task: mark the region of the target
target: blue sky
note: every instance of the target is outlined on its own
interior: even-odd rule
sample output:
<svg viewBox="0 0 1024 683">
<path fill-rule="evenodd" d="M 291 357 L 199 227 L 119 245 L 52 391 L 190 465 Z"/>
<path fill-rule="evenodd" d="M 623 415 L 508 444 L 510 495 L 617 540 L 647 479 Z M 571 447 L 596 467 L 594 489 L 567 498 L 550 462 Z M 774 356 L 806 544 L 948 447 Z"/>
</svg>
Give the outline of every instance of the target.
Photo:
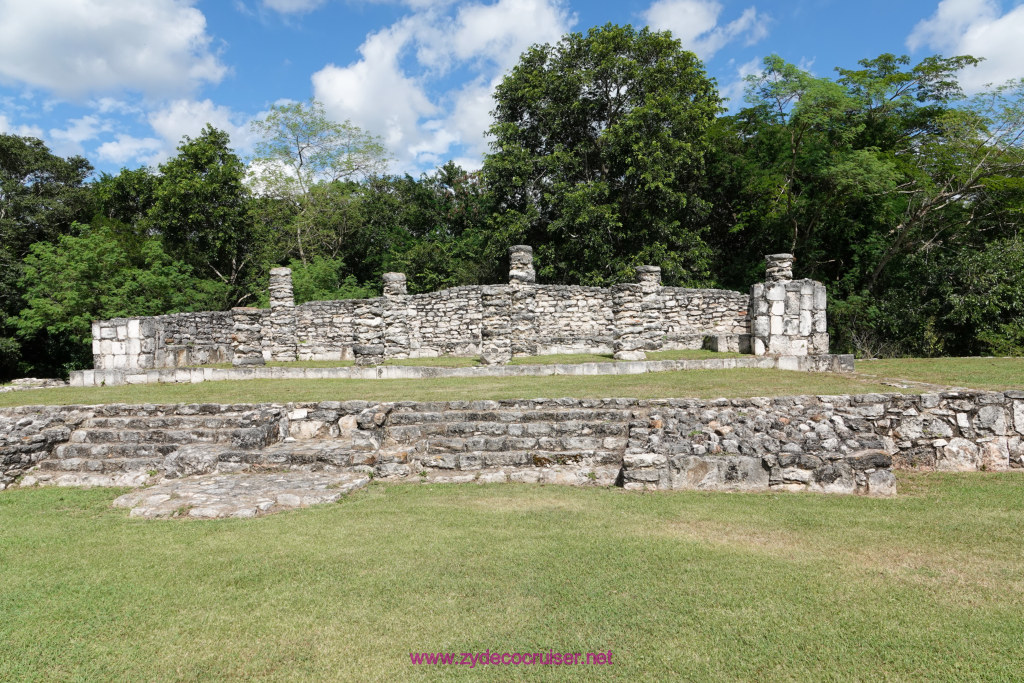
<svg viewBox="0 0 1024 683">
<path fill-rule="evenodd" d="M 887 52 L 910 55 L 915 61 L 933 53 L 985 56 L 983 66 L 962 77 L 966 89 L 976 91 L 988 82 L 1024 77 L 1024 0 L 595 0 L 0 0 L 0 131 L 40 137 L 60 155 L 83 154 L 102 172 L 158 164 L 172 154 L 183 135 L 196 135 L 207 121 L 229 132 L 236 150 L 243 156 L 251 151 L 250 120 L 262 117 L 275 101 L 318 98 L 336 120 L 347 120 L 383 138 L 393 158 L 390 171 L 419 174 L 452 158 L 468 168 L 477 168 L 485 150 L 492 89 L 530 43 L 556 42 L 562 34 L 609 22 L 669 30 L 700 57 L 734 107 L 742 102 L 742 76 L 756 72 L 762 57 L 775 53 L 820 75 L 831 75 L 835 66 L 855 67 L 857 60 Z"/>
</svg>

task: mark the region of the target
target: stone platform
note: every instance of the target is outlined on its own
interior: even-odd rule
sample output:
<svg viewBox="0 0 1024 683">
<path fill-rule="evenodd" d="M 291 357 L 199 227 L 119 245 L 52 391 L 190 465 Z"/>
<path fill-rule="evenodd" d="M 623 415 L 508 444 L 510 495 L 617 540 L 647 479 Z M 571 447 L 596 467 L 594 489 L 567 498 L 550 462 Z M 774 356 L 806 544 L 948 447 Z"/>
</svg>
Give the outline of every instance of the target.
<svg viewBox="0 0 1024 683">
<path fill-rule="evenodd" d="M 200 519 L 229 518 L 250 518 L 289 509 L 334 502 L 351 492 L 366 487 L 371 478 L 363 474 L 347 472 L 330 473 L 302 471 L 266 473 L 216 474 L 164 480 L 155 486 L 140 489 L 118 497 L 113 503 L 115 507 L 131 508 L 130 517 L 157 518 L 185 517 Z"/>
</svg>

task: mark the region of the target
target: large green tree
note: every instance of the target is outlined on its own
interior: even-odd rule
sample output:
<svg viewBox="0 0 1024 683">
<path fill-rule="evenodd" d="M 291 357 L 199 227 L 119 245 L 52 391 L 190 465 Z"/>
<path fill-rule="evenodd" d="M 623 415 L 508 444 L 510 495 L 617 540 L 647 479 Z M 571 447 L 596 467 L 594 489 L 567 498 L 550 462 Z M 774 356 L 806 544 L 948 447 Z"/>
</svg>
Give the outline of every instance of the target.
<svg viewBox="0 0 1024 683">
<path fill-rule="evenodd" d="M 703 238 L 708 207 L 700 192 L 708 146 L 708 131 L 720 106 L 719 93 L 698 59 L 669 34 L 610 24 L 581 33 L 568 34 L 557 45 L 534 45 L 496 88 L 492 148 L 484 163 L 485 178 L 498 203 L 491 254 L 502 253 L 509 244 L 524 242 L 535 246 L 541 277 L 549 281 L 605 284 L 629 278 L 636 264 L 659 264 L 668 283 L 697 283 L 709 280 L 709 251 Z"/>
<path fill-rule="evenodd" d="M 265 118 L 252 122 L 252 130 L 259 137 L 250 165 L 252 180 L 258 194 L 280 201 L 286 208 L 293 251 L 304 264 L 313 256 L 336 256 L 338 240 L 344 239 L 345 226 L 328 219 L 345 214 L 351 184 L 383 172 L 387 164 L 387 152 L 380 139 L 347 121 L 332 121 L 319 101 L 311 100 L 307 103 L 297 102 L 273 105 Z M 281 220 L 280 212 L 275 208 L 273 220 Z"/>
<path fill-rule="evenodd" d="M 147 213 L 147 226 L 162 237 L 165 249 L 174 258 L 191 265 L 199 276 L 215 278 L 229 286 L 230 294 L 223 307 L 242 301 L 254 295 L 247 281 L 262 274 L 263 249 L 267 241 L 255 232 L 257 225 L 250 213 L 250 193 L 244 182 L 246 170 L 241 160 L 230 147 L 228 134 L 207 125 L 196 139 L 185 136 L 176 156 L 160 166 L 161 179 L 155 190 L 152 206 Z"/>
<path fill-rule="evenodd" d="M 92 212 L 93 198 L 85 182 L 92 169 L 88 161 L 80 156 L 65 158 L 55 155 L 38 139 L 0 133 L 0 381 L 31 369 L 40 352 L 40 345 L 26 344 L 17 337 L 11 320 L 22 306 L 21 290 L 18 283 L 22 275 L 22 261 L 32 244 L 43 241 L 50 242 L 69 232 L 74 221 L 88 219 Z"/>
</svg>

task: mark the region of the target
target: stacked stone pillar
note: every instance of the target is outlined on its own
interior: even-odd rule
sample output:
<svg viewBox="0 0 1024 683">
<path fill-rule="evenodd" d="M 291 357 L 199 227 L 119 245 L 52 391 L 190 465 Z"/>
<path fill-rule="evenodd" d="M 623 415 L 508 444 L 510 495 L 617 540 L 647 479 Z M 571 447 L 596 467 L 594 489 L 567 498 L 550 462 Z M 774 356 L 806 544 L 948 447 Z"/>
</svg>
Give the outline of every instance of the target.
<svg viewBox="0 0 1024 683">
<path fill-rule="evenodd" d="M 409 319 L 412 314 L 407 303 L 407 279 L 404 273 L 391 272 L 383 274 L 383 293 L 384 299 L 382 308 L 383 318 L 383 326 L 384 358 L 409 358 L 411 346 Z"/>
<path fill-rule="evenodd" d="M 614 355 L 615 360 L 643 360 L 647 357 L 645 351 L 659 350 L 663 344 L 664 328 L 663 315 L 664 305 L 661 293 L 661 269 L 656 266 L 641 266 L 637 268 L 638 283 L 617 285 L 613 289 L 613 312 L 615 324 Z"/>
<path fill-rule="evenodd" d="M 270 313 L 269 317 L 268 354 L 270 361 L 297 361 L 297 338 L 295 308 L 292 281 L 292 273 L 290 268 L 281 267 L 271 269 L 269 284 Z"/>
<path fill-rule="evenodd" d="M 755 355 L 790 355 L 799 356 L 827 354 L 829 345 L 826 314 L 827 302 L 825 286 L 821 283 L 808 279 L 794 280 L 792 274 L 793 254 L 774 254 L 766 256 L 766 282 L 752 285 L 750 312 L 753 351 Z"/>
<path fill-rule="evenodd" d="M 533 254 L 532 247 L 525 245 L 517 245 L 510 248 L 510 269 L 509 273 L 510 299 L 511 352 L 513 356 L 528 356 L 537 354 L 536 325 L 536 276 L 533 264 Z"/>
<path fill-rule="evenodd" d="M 233 354 L 232 361 L 233 366 L 239 367 L 250 366 L 261 366 L 265 364 L 262 346 L 264 310 L 259 308 L 237 307 L 232 309 L 233 332 L 231 340 Z"/>
<path fill-rule="evenodd" d="M 506 364 L 512 356 L 511 326 L 510 328 L 511 287 L 493 285 L 481 287 L 482 318 L 481 323 L 481 362 L 486 365 Z"/>
<path fill-rule="evenodd" d="M 361 300 L 360 305 L 353 312 L 354 335 L 357 341 L 353 346 L 354 363 L 359 366 L 381 365 L 385 358 L 384 323 L 383 316 L 385 299 L 381 298 Z"/>
</svg>

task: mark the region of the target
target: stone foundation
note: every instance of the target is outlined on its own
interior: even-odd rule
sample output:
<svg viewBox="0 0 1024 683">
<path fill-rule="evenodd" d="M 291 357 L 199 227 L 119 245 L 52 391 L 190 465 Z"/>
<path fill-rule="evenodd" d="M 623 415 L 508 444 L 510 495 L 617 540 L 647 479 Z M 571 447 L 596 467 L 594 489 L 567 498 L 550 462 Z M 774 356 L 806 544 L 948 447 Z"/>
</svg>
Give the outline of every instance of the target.
<svg viewBox="0 0 1024 683">
<path fill-rule="evenodd" d="M 923 395 L 881 394 L 709 400 L 557 399 L 418 403 L 330 402 L 278 405 L 126 405 L 50 407 L 30 406 L 0 409 L 0 488 L 23 476 L 22 484 L 93 485 L 138 485 L 181 476 L 273 469 L 355 473 L 396 480 L 452 482 L 512 481 L 624 486 L 631 489 L 773 490 L 892 495 L 895 491 L 890 467 L 963 471 L 1024 468 L 1024 392 L 958 391 Z"/>
</svg>

